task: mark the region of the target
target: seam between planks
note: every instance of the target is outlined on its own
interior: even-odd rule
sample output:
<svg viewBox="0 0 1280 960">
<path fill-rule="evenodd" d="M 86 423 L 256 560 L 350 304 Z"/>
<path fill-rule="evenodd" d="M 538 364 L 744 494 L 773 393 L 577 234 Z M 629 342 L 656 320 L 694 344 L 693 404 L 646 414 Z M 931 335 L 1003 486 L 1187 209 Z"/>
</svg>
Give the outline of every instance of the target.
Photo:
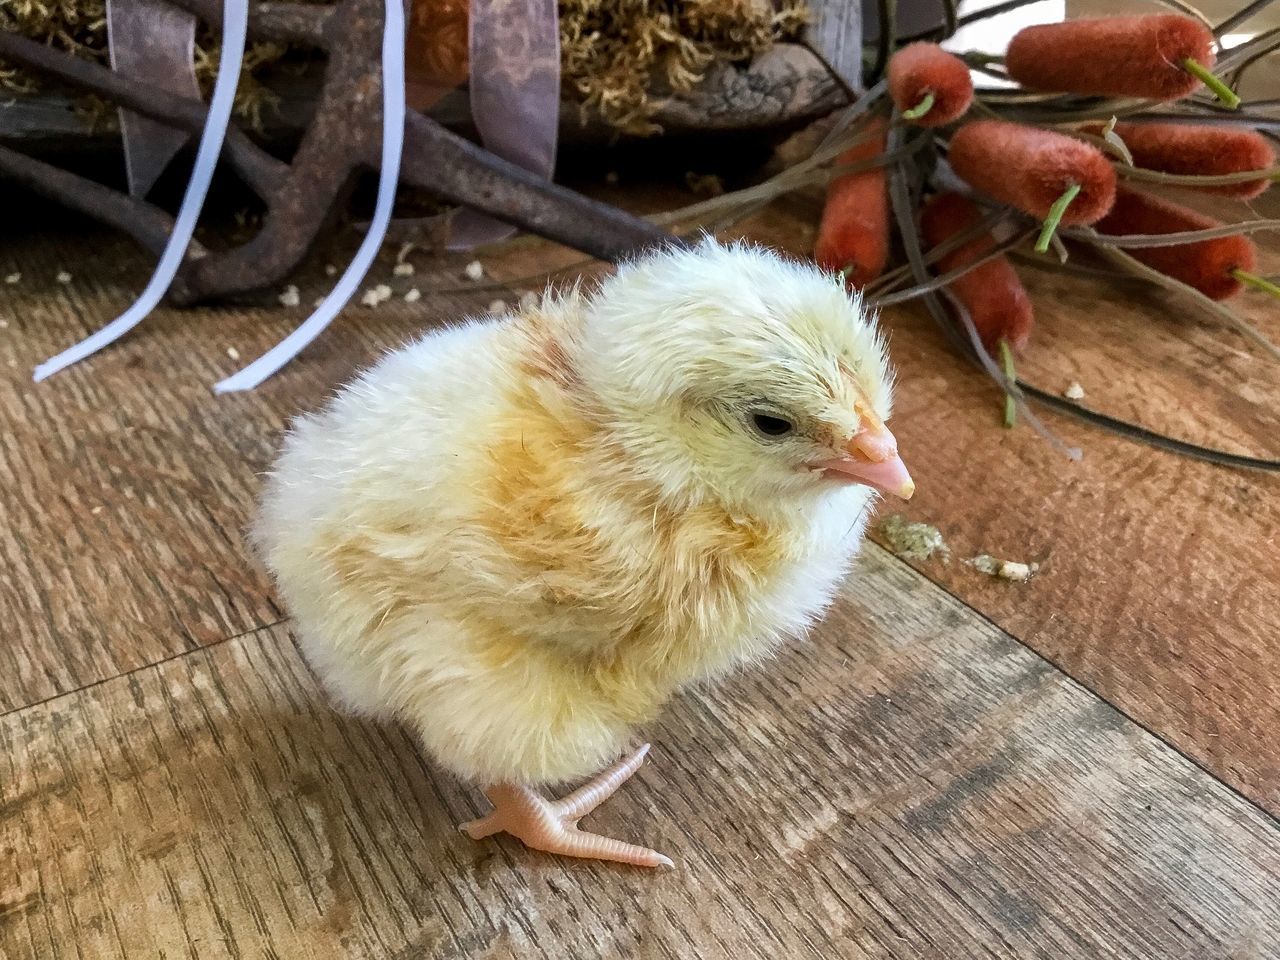
<svg viewBox="0 0 1280 960">
<path fill-rule="evenodd" d="M 186 657 L 216 648 L 226 643 L 239 639 L 245 638 L 286 623 L 291 618 L 283 617 L 274 621 L 255 626 L 208 643 L 185 649 L 169 656 L 143 664 L 110 676 L 102 677 L 77 688 L 63 691 L 32 702 L 13 707 L 0 713 L 0 720 L 29 709 L 39 707 L 67 697 L 71 697 L 110 682 L 179 660 Z"/>
<path fill-rule="evenodd" d="M 878 543 L 867 539 L 864 549 L 874 550 L 957 603 L 979 620 L 1024 648 L 1094 700 L 1105 704 L 1126 720 L 1171 750 L 1261 814 L 1272 828 L 1280 831 L 1280 817 L 1224 779 L 1193 755 L 1071 673 L 1061 665 L 926 574 Z M 74 695 L 112 681 L 195 654 L 213 649 L 231 641 L 248 637 L 287 623 L 290 617 L 283 617 L 202 645 L 92 682 L 0 713 L 0 719 Z"/>
<path fill-rule="evenodd" d="M 1180 756 L 1234 795 L 1263 815 L 1273 829 L 1280 830 L 1280 816 L 1221 777 L 1198 758 L 1184 749 L 1076 676 L 1053 658 L 1046 655 L 936 580 L 876 542 L 867 539 L 865 549 L 874 549 L 880 551 L 895 563 L 924 579 L 932 586 L 953 599 L 975 617 L 1011 639 L 1052 668 L 1072 684 L 1096 700 L 1107 705 L 1122 717 Z"/>
</svg>

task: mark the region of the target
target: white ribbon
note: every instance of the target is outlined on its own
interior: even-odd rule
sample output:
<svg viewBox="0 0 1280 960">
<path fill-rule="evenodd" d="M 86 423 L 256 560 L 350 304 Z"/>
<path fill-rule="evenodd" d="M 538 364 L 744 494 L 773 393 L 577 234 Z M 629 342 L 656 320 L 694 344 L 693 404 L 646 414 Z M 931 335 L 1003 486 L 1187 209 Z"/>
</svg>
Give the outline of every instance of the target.
<svg viewBox="0 0 1280 960">
<path fill-rule="evenodd" d="M 104 328 L 37 367 L 33 379 L 38 382 L 89 356 L 118 339 L 138 325 L 159 303 L 174 280 L 192 236 L 209 188 L 230 120 L 245 44 L 248 15 L 248 0 L 224 0 L 222 47 L 215 87 L 202 134 L 192 175 L 188 183 L 173 230 L 154 273 L 141 295 L 131 307 Z"/>
<path fill-rule="evenodd" d="M 366 235 L 354 258 L 332 291 L 312 314 L 284 340 L 239 372 L 217 383 L 213 389 L 219 393 L 252 389 L 279 370 L 321 333 L 354 295 L 367 273 L 385 237 L 391 218 L 402 155 L 406 106 L 405 97 L 405 26 L 402 0 L 387 0 L 382 54 L 383 120 L 382 160 L 374 215 Z"/>
</svg>

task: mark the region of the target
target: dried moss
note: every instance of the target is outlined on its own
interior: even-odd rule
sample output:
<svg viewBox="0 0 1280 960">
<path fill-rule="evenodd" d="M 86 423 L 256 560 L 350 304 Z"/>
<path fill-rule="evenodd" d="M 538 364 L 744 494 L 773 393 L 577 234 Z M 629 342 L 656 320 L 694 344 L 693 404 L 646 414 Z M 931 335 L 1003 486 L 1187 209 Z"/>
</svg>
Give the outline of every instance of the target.
<svg viewBox="0 0 1280 960">
<path fill-rule="evenodd" d="M 0 29 L 18 33 L 57 49 L 105 65 L 109 60 L 106 14 L 106 0 L 0 0 Z M 235 101 L 236 113 L 255 125 L 260 123 L 263 110 L 275 104 L 276 97 L 261 83 L 260 74 L 277 63 L 289 52 L 286 47 L 275 43 L 254 41 L 247 47 Z M 195 76 L 204 94 L 209 95 L 215 77 L 220 47 L 215 35 L 201 27 L 197 31 L 194 61 Z M 21 68 L 0 61 L 0 88 L 19 94 L 29 94 L 41 89 L 42 81 Z M 83 97 L 76 104 L 95 124 L 110 117 L 114 109 L 97 98 Z M 315 4 L 322 0 L 298 0 Z"/>
<path fill-rule="evenodd" d="M 797 37 L 808 16 L 803 0 L 559 0 L 563 74 L 565 96 L 624 132 L 644 134 L 658 131 L 653 119 L 663 97 L 690 91 L 717 63 L 745 64 L 778 41 Z M 0 29 L 17 32 L 102 64 L 107 62 L 106 0 L 0 0 Z M 290 52 L 278 44 L 255 42 L 247 51 L 236 103 L 237 113 L 255 122 L 273 99 L 258 77 Z M 213 81 L 218 55 L 216 38 L 202 31 L 197 37 L 196 76 L 206 91 Z M 0 87 L 19 94 L 36 91 L 39 82 L 23 71 L 0 63 Z M 450 30 L 448 42 L 442 42 L 442 58 L 461 43 L 466 31 Z"/>
<path fill-rule="evenodd" d="M 107 58 L 106 41 L 106 0 L 0 0 L 0 29 L 19 33 L 58 49 L 72 52 L 87 59 L 104 62 Z M 15 93 L 29 93 L 37 89 L 37 82 L 20 69 L 0 62 L 0 86 Z"/>
<path fill-rule="evenodd" d="M 807 19 L 807 9 L 801 0 L 560 0 L 563 75 L 567 86 L 586 112 L 594 112 L 619 129 L 632 133 L 656 132 L 652 118 L 663 95 L 689 92 L 716 63 L 746 63 L 777 41 L 796 37 Z"/>
</svg>

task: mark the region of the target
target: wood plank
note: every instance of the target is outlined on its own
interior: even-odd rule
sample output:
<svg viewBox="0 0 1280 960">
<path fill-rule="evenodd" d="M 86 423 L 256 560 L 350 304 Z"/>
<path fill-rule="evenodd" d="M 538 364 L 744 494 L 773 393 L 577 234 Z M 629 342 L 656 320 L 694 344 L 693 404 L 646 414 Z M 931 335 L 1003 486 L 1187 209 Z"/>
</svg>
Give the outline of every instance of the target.
<svg viewBox="0 0 1280 960">
<path fill-rule="evenodd" d="M 791 649 L 771 667 L 679 700 L 653 731 L 654 759 L 594 820 L 599 829 L 652 843 L 677 858 L 675 871 L 654 873 L 530 854 L 508 839 L 473 844 L 453 827 L 480 809 L 478 798 L 422 759 L 400 729 L 338 717 L 325 706 L 282 627 L 273 627 L 0 718 L 0 954 L 9 957 L 560 957 L 1216 957 L 1263 958 L 1280 952 L 1280 826 L 898 561 L 872 546 L 837 610 L 809 643 Z"/>
<path fill-rule="evenodd" d="M 265 577 L 251 565 L 241 538 L 280 430 L 288 417 L 319 402 L 330 389 L 391 344 L 405 341 L 428 324 L 484 308 L 495 293 L 461 277 L 467 257 L 441 257 L 422 276 L 395 279 L 385 256 L 369 281 L 391 283 L 399 293 L 412 286 L 460 289 L 409 305 L 397 298 L 374 310 L 354 306 L 303 357 L 266 386 L 248 394 L 216 397 L 209 387 L 280 339 L 305 316 L 304 308 L 332 284 L 318 262 L 299 279 L 304 307 L 286 310 L 269 295 L 262 306 L 159 310 L 140 330 L 116 347 L 37 386 L 29 380 L 32 366 L 98 328 L 124 309 L 145 283 L 152 265 L 146 256 L 113 234 L 54 216 L 37 242 L 0 237 L 0 279 L 20 272 L 20 281 L 0 286 L 0 413 L 7 431 L 0 453 L 0 566 L 0 620 L 11 626 L 0 649 L 0 713 L 280 619 Z M 69 284 L 55 281 L 60 270 L 71 273 Z M 30 217 L 49 217 L 49 210 L 39 207 Z"/>
</svg>

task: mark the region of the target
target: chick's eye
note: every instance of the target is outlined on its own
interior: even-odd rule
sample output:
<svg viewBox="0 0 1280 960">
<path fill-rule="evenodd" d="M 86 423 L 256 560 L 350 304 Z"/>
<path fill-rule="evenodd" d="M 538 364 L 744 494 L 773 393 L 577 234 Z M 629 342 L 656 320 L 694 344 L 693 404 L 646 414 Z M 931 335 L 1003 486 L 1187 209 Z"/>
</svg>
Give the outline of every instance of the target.
<svg viewBox="0 0 1280 960">
<path fill-rule="evenodd" d="M 756 412 L 751 415 L 751 423 L 759 433 L 768 437 L 781 437 L 791 433 L 794 428 L 792 423 L 786 419 L 768 414 Z"/>
</svg>

